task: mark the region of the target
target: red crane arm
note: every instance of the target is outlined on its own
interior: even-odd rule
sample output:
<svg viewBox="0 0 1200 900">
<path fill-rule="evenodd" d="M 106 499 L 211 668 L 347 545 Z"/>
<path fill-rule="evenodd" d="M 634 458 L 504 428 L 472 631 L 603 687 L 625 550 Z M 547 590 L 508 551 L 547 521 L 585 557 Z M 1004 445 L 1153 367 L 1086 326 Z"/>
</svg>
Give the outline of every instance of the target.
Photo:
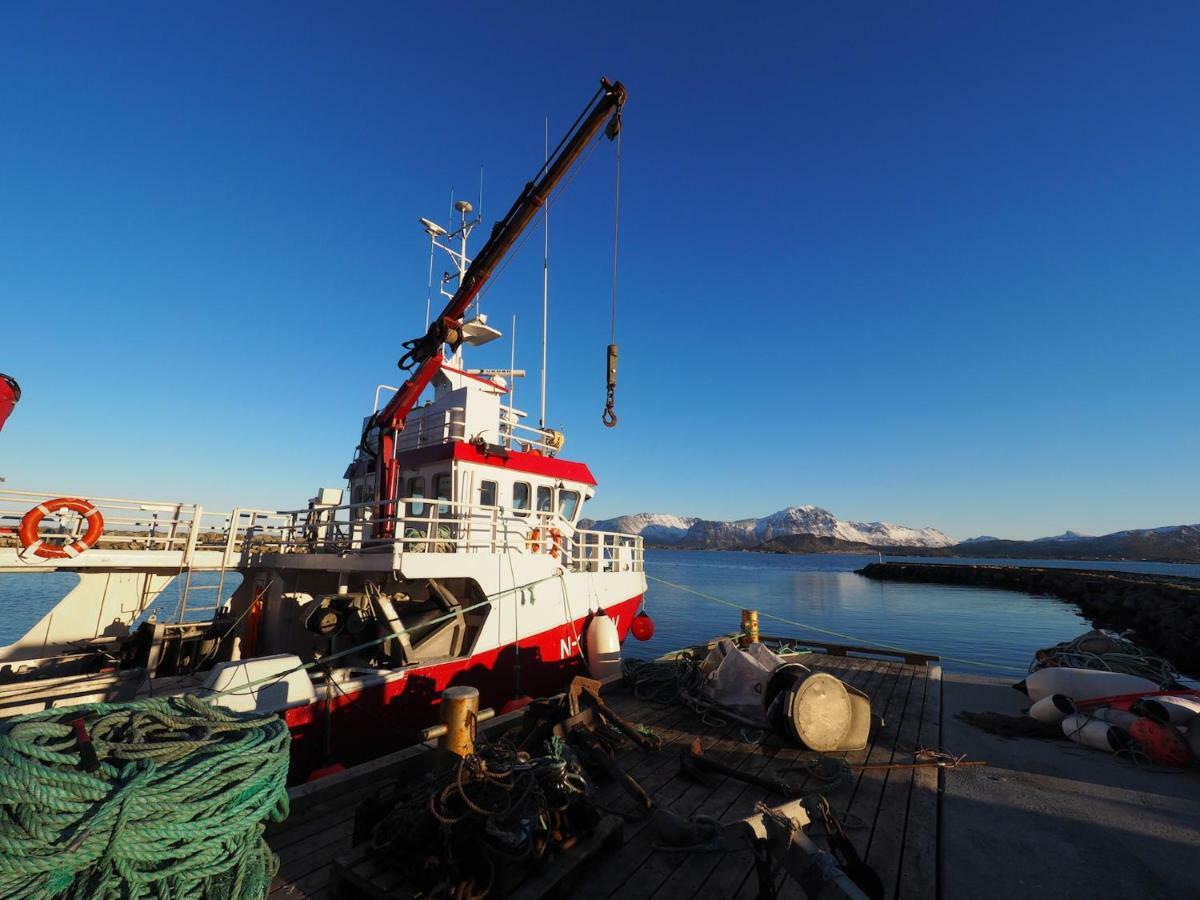
<svg viewBox="0 0 1200 900">
<path fill-rule="evenodd" d="M 532 182 L 528 183 L 504 218 L 496 223 L 489 237 L 464 274 L 455 293 L 424 336 L 404 343 L 406 352 L 397 365 L 407 371 L 415 369 L 388 404 L 373 417 L 371 425 L 380 427 L 378 451 L 378 498 L 382 503 L 380 519 L 393 519 L 399 472 L 395 457 L 396 436 L 403 428 L 405 419 L 443 361 L 441 346 L 447 344 L 456 349 L 462 341 L 462 317 L 503 258 L 507 254 L 588 145 L 607 124 L 606 134 L 611 140 L 619 132 L 621 111 L 627 94 L 622 84 L 601 79 L 602 86 Z"/>
</svg>

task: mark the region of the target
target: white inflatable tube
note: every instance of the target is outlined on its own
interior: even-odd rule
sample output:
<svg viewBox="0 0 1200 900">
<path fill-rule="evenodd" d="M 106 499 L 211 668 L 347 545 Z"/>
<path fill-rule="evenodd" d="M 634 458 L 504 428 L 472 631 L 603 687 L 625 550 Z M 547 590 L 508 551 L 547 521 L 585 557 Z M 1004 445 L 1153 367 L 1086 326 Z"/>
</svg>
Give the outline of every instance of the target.
<svg viewBox="0 0 1200 900">
<path fill-rule="evenodd" d="M 1033 718 L 1041 722 L 1052 725 L 1057 725 L 1068 715 L 1074 714 L 1076 710 L 1075 705 L 1071 699 L 1061 694 L 1053 694 L 1039 700 L 1030 707 L 1028 714 Z"/>
<path fill-rule="evenodd" d="M 1130 741 L 1129 735 L 1123 728 L 1083 714 L 1074 714 L 1063 719 L 1062 728 L 1065 736 L 1084 746 L 1109 752 L 1113 752 L 1126 748 Z"/>
<path fill-rule="evenodd" d="M 1125 694 L 1157 692 L 1161 687 L 1156 683 L 1140 677 L 1105 671 L 1059 667 L 1040 669 L 1013 687 L 1028 695 L 1031 701 L 1036 702 L 1053 694 L 1062 694 L 1076 701 Z"/>
<path fill-rule="evenodd" d="M 1162 696 L 1143 698 L 1137 702 L 1147 716 L 1157 722 L 1174 726 L 1186 726 L 1200 714 L 1200 699 L 1185 697 Z"/>
<path fill-rule="evenodd" d="M 1105 707 L 1090 711 L 1090 715 L 1095 719 L 1101 720 L 1117 726 L 1128 731 L 1134 723 L 1139 718 L 1135 713 L 1128 711 L 1109 708 Z"/>
</svg>

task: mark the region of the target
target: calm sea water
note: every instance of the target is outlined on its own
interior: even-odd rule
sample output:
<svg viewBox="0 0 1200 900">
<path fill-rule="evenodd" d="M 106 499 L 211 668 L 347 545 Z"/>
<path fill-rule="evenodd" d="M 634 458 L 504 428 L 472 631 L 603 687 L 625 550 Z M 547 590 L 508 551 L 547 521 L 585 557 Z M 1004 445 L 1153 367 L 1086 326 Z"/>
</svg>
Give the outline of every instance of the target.
<svg viewBox="0 0 1200 900">
<path fill-rule="evenodd" d="M 655 637 L 640 648 L 631 643 L 626 649 L 639 655 L 657 654 L 739 629 L 741 607 L 759 609 L 762 634 L 908 648 L 940 655 L 946 670 L 998 675 L 1026 670 L 1035 650 L 1072 638 L 1090 627 L 1076 606 L 1057 599 L 1001 590 L 869 580 L 853 572 L 875 558 L 862 555 L 782 555 L 739 552 L 647 551 L 646 568 L 650 581 L 646 609 L 656 621 Z M 1200 567 L 1151 563 L 1101 563 L 1052 561 L 1054 565 L 1184 575 L 1200 578 Z M 654 578 L 666 580 L 726 601 L 732 608 L 665 585 Z M 1042 565 L 1033 560 L 938 560 L 942 561 Z M 843 639 L 814 629 L 824 629 L 851 636 Z M 766 618 L 767 612 L 788 621 Z"/>
<path fill-rule="evenodd" d="M 814 640 L 893 646 L 939 654 L 946 670 L 1010 675 L 1025 670 L 1035 650 L 1073 637 L 1089 627 L 1074 605 L 1048 597 L 981 588 L 871 581 L 853 573 L 874 558 L 861 555 L 782 555 L 736 552 L 647 551 L 646 566 L 650 580 L 646 606 L 656 623 L 655 637 L 645 644 L 630 640 L 625 651 L 638 656 L 656 655 L 738 629 L 742 607 L 760 610 L 762 633 Z M 50 573 L 31 575 L 0 575 L 0 646 L 24 633 L 48 609 L 47 597 L 59 597 L 76 581 L 73 575 Z M 1150 563 L 1106 563 L 1017 560 L 978 560 L 983 563 L 1045 565 L 1109 569 L 1200 577 L 1200 567 Z M 174 607 L 178 596 L 172 585 L 155 605 L 166 613 Z M 655 579 L 678 584 L 717 598 L 725 603 L 687 593 Z M 227 591 L 234 587 L 237 579 L 227 579 Z"/>
</svg>

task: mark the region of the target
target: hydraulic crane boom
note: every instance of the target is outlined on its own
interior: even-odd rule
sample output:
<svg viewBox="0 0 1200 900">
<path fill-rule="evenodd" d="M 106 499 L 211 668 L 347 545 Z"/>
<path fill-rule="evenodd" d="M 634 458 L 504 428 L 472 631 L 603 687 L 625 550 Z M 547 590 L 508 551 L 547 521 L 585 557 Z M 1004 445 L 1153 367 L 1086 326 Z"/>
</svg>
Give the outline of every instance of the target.
<svg viewBox="0 0 1200 900">
<path fill-rule="evenodd" d="M 528 183 L 505 217 L 495 225 L 490 236 L 463 275 L 454 294 L 423 336 L 404 343 L 406 352 L 397 365 L 412 373 L 387 405 L 372 418 L 371 427 L 379 426 L 377 477 L 377 497 L 380 503 L 378 534 L 383 537 L 392 535 L 399 470 L 395 455 L 396 441 L 405 419 L 443 362 L 441 348 L 444 343 L 456 350 L 462 340 L 462 318 L 499 263 L 509 251 L 589 144 L 607 123 L 606 134 L 611 140 L 619 133 L 621 112 L 627 93 L 620 82 L 611 83 L 602 78 L 600 89 L 533 181 Z"/>
</svg>

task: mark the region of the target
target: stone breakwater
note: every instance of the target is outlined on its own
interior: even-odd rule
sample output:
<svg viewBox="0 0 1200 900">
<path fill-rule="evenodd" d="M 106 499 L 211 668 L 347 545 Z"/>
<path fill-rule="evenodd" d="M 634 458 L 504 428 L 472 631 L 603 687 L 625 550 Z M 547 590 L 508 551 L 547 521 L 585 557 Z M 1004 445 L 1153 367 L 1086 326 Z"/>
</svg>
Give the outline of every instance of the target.
<svg viewBox="0 0 1200 900">
<path fill-rule="evenodd" d="M 988 587 L 1053 596 L 1077 605 L 1094 626 L 1119 631 L 1133 630 L 1134 641 L 1171 661 L 1180 672 L 1191 677 L 1200 677 L 1200 579 L 1076 569 L 977 565 L 891 563 L 871 563 L 857 573 L 872 579 Z M 1030 647 L 1030 658 L 1037 648 Z"/>
</svg>

